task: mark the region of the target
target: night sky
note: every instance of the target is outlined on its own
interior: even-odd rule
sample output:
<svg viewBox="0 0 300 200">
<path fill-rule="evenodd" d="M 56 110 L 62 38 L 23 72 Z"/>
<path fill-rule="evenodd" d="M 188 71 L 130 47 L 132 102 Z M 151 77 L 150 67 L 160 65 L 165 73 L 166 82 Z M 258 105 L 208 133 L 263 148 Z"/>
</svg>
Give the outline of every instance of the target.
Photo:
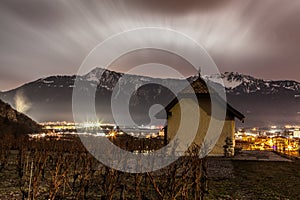
<svg viewBox="0 0 300 200">
<path fill-rule="evenodd" d="M 164 27 L 176 30 L 188 35 L 203 45 L 215 61 L 221 72 L 234 71 L 267 79 L 290 79 L 300 81 L 300 0 L 262 0 L 258 1 L 248 0 L 222 0 L 218 1 L 204 0 L 185 1 L 162 0 L 96 1 L 90 0 L 86 1 L 38 0 L 0 0 L 0 83 L 0 90 L 8 90 L 30 81 L 51 75 L 62 74 L 75 74 L 86 55 L 98 44 L 112 35 L 130 29 L 142 27 Z M 125 60 L 116 62 L 120 67 L 131 64 L 130 59 Z"/>
</svg>

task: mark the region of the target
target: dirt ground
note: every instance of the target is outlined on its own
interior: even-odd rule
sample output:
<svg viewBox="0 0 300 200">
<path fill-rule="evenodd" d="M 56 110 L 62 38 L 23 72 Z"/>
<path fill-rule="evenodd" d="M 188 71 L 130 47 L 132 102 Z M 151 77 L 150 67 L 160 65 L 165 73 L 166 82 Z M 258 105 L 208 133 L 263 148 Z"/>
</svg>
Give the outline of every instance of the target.
<svg viewBox="0 0 300 200">
<path fill-rule="evenodd" d="M 300 160 L 289 161 L 271 152 L 251 152 L 247 158 L 244 156 L 237 157 L 233 159 L 215 158 L 211 158 L 208 163 L 209 169 L 209 192 L 206 196 L 206 199 L 283 199 L 300 199 Z M 258 159 L 254 159 L 255 156 Z"/>
</svg>

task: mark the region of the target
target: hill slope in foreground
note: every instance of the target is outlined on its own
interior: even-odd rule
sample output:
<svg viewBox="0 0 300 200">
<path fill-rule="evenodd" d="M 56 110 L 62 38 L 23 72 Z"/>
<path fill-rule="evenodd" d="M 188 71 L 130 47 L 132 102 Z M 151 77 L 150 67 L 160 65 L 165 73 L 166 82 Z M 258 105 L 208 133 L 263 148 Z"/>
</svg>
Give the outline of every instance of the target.
<svg viewBox="0 0 300 200">
<path fill-rule="evenodd" d="M 41 127 L 34 121 L 25 115 L 13 109 L 9 104 L 5 103 L 1 100 L 0 101 L 0 135 L 5 134 L 12 134 L 16 136 L 19 135 L 37 132 L 41 131 Z"/>
</svg>

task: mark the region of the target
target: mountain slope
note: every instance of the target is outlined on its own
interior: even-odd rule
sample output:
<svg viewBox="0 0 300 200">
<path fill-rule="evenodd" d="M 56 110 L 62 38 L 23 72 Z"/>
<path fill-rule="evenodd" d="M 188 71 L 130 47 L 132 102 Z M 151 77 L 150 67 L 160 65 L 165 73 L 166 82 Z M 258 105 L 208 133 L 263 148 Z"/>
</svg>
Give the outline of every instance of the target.
<svg viewBox="0 0 300 200">
<path fill-rule="evenodd" d="M 1 100 L 0 101 L 0 135 L 5 134 L 21 135 L 31 133 L 38 132 L 42 129 L 41 128 L 38 124 L 25 115 L 16 111 L 16 110 L 12 109 L 10 105 L 5 103 Z"/>
</svg>

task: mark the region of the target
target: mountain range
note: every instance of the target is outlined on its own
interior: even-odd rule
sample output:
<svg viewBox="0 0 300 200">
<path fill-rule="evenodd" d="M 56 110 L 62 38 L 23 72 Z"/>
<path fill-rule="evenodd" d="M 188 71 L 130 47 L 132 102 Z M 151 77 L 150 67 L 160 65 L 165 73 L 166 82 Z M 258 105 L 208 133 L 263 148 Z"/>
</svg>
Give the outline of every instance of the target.
<svg viewBox="0 0 300 200">
<path fill-rule="evenodd" d="M 0 98 L 6 102 L 10 103 L 13 107 L 17 107 L 16 99 L 22 99 L 23 107 L 27 105 L 26 114 L 39 121 L 59 121 L 63 120 L 70 121 L 73 119 L 72 114 L 72 94 L 76 77 L 86 85 L 85 91 L 91 86 L 97 86 L 96 99 L 96 110 L 102 120 L 107 121 L 112 121 L 111 112 L 111 97 L 114 89 L 121 77 L 125 77 L 123 73 L 96 68 L 86 74 L 81 76 L 52 76 L 40 79 L 23 85 L 15 89 L 0 93 Z M 299 124 L 300 120 L 300 83 L 295 81 L 288 80 L 276 81 L 260 79 L 234 72 L 226 72 L 219 75 L 214 75 L 204 76 L 204 78 L 214 82 L 224 81 L 228 102 L 246 116 L 245 124 L 238 124 L 238 126 L 263 126 L 291 124 Z M 175 96 L 169 88 L 177 89 L 184 80 L 178 79 L 163 79 L 134 75 L 126 74 L 126 79 L 122 79 L 121 85 L 128 85 L 136 89 L 132 96 L 124 90 L 118 91 L 130 97 L 130 103 L 129 110 L 134 121 L 141 124 L 146 124 L 150 122 L 148 114 L 150 107 L 155 104 L 160 104 L 165 107 Z M 197 78 L 192 76 L 187 79 L 190 82 Z"/>
</svg>

